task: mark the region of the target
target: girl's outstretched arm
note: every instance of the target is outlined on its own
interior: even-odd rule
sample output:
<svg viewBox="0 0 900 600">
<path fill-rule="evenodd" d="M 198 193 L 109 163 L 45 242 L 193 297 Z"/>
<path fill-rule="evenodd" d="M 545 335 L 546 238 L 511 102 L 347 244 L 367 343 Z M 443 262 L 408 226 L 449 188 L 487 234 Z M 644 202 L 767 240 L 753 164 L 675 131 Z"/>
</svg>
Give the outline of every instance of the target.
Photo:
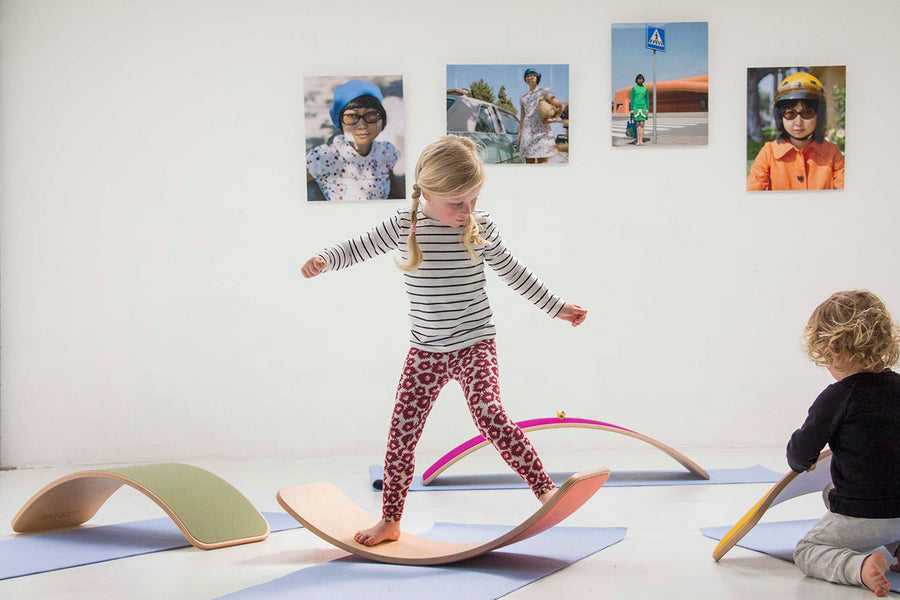
<svg viewBox="0 0 900 600">
<path fill-rule="evenodd" d="M 325 248 L 304 263 L 300 270 L 302 275 L 306 278 L 312 278 L 325 271 L 336 271 L 356 264 L 399 248 L 401 232 L 404 222 L 408 230 L 409 216 L 407 210 L 402 210 L 361 236 Z"/>
<path fill-rule="evenodd" d="M 321 273 L 324 268 L 325 268 L 326 264 L 325 260 L 321 257 L 317 255 L 307 260 L 301 268 L 302 275 L 306 278 L 311 278 Z"/>
<path fill-rule="evenodd" d="M 588 311 L 585 309 L 575 304 L 570 303 L 566 303 L 556 316 L 559 318 L 570 322 L 574 328 L 584 322 Z"/>
</svg>

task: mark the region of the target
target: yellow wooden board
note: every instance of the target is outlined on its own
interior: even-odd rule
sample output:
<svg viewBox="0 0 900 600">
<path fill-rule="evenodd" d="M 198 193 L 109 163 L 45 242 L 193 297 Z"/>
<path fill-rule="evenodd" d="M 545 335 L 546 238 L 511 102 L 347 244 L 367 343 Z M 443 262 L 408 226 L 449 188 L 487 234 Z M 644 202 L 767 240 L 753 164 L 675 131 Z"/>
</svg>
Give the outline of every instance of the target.
<svg viewBox="0 0 900 600">
<path fill-rule="evenodd" d="M 789 472 L 780 479 L 721 539 L 713 553 L 713 557 L 717 562 L 748 533 L 761 519 L 767 510 L 773 506 L 795 497 L 814 492 L 821 492 L 831 481 L 830 470 L 831 450 L 826 450 L 820 454 L 814 469 L 803 473 Z"/>
</svg>

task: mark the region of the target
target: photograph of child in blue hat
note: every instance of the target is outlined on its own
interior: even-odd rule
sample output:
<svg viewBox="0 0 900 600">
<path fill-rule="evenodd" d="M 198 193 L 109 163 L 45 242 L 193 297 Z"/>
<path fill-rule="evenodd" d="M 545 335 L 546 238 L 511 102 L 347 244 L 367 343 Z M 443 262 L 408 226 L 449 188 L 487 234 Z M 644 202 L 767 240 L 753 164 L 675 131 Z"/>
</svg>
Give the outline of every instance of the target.
<svg viewBox="0 0 900 600">
<path fill-rule="evenodd" d="M 401 76 L 359 77 L 355 78 L 325 76 L 304 78 L 305 93 L 307 201 L 351 201 L 405 198 L 405 170 L 403 158 L 404 120 Z"/>
</svg>

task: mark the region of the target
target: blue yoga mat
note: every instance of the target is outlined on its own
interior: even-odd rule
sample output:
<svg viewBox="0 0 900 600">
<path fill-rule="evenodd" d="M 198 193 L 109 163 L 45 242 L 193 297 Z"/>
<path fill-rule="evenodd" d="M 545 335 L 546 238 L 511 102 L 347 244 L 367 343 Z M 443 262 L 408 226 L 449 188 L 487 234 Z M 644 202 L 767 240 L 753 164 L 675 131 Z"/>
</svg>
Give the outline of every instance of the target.
<svg viewBox="0 0 900 600">
<path fill-rule="evenodd" d="M 168 517 L 160 518 L 105 526 L 83 527 L 62 531 L 29 535 L 0 541 L 0 580 L 90 564 L 161 551 L 191 546 L 175 523 Z M 299 523 L 285 513 L 263 513 L 273 532 L 302 527 Z"/>
<path fill-rule="evenodd" d="M 604 487 L 731 484 L 744 483 L 775 483 L 782 477 L 783 473 L 776 472 L 756 464 L 752 467 L 729 469 L 709 469 L 710 480 L 702 479 L 685 470 L 677 471 L 613 471 Z M 446 475 L 439 476 L 429 485 L 424 485 L 421 476 L 415 475 L 410 491 L 510 489 L 527 488 L 526 484 L 517 474 L 510 472 L 499 474 Z M 382 490 L 383 466 L 373 464 L 369 469 L 370 484 L 373 490 L 378 491 Z M 558 487 L 574 473 L 550 473 L 551 478 Z"/>
<path fill-rule="evenodd" d="M 296 598 L 337 599 L 364 597 L 368 600 L 392 600 L 409 598 L 487 600 L 501 597 L 620 541 L 625 537 L 626 528 L 607 528 L 555 527 L 537 536 L 469 560 L 442 566 L 407 566 L 368 562 L 352 556 L 305 568 L 278 579 L 221 597 L 231 600 L 262 600 L 279 598 Z M 511 528 L 502 526 L 437 523 L 424 537 L 446 541 L 467 542 L 484 541 L 496 538 Z"/>
<path fill-rule="evenodd" d="M 817 523 L 817 519 L 759 523 L 752 529 L 738 542 L 737 546 L 763 553 L 793 563 L 793 551 L 800 539 Z M 701 528 L 703 535 L 718 541 L 730 530 L 730 526 Z M 886 575 L 891 585 L 891 592 L 900 593 L 900 573 L 896 573 L 889 570 Z"/>
</svg>

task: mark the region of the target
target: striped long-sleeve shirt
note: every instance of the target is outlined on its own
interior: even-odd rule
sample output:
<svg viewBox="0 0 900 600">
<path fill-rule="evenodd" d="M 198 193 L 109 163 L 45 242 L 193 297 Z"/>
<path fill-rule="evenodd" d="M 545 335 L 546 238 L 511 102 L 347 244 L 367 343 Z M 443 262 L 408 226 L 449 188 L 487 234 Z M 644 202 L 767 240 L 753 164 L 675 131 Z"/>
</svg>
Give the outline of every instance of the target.
<svg viewBox="0 0 900 600">
<path fill-rule="evenodd" d="M 404 272 L 406 290 L 410 302 L 411 346 L 419 349 L 437 352 L 448 352 L 467 347 L 495 336 L 492 314 L 485 288 L 485 262 L 489 265 L 504 282 L 550 316 L 555 318 L 566 302 L 554 294 L 525 266 L 517 260 L 505 245 L 498 229 L 487 213 L 477 210 L 473 215 L 480 226 L 485 245 L 475 246 L 477 261 L 472 260 L 462 243 L 461 230 L 425 216 L 419 211 L 417 221 L 416 239 L 423 255 L 423 261 L 416 271 Z M 338 270 L 396 249 L 404 263 L 408 261 L 407 242 L 411 221 L 408 209 L 400 211 L 365 234 L 322 250 L 319 254 L 326 262 L 326 271 Z"/>
</svg>

